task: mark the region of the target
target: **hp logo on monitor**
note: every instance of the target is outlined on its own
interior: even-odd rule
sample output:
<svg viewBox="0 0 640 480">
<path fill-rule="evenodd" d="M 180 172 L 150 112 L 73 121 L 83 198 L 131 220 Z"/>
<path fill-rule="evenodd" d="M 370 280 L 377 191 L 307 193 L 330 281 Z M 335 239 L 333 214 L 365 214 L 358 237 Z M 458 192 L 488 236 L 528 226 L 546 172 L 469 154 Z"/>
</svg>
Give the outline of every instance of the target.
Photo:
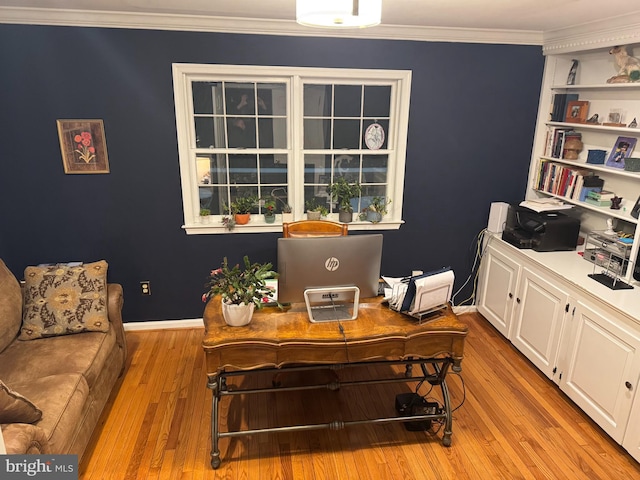
<svg viewBox="0 0 640 480">
<path fill-rule="evenodd" d="M 325 262 L 325 268 L 329 271 L 334 271 L 338 269 L 340 264 L 339 260 L 335 257 L 329 257 Z"/>
</svg>

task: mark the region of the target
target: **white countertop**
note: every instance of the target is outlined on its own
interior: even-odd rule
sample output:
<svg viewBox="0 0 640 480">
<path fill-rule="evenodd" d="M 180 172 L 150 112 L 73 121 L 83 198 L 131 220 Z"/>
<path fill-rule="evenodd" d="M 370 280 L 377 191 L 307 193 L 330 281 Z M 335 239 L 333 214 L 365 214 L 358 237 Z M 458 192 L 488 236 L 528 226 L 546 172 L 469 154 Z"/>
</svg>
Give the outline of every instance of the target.
<svg viewBox="0 0 640 480">
<path fill-rule="evenodd" d="M 628 316 L 640 324 L 640 282 L 633 280 L 629 283 L 635 288 L 626 290 L 613 290 L 593 279 L 587 276 L 594 273 L 601 273 L 603 269 L 586 260 L 580 255 L 578 250 L 574 251 L 550 252 L 537 252 L 530 249 L 520 249 L 502 240 L 499 234 L 492 236 L 489 241 L 489 245 L 499 242 L 504 247 L 531 260 L 549 272 L 580 290 L 584 295 L 592 297 L 595 301 L 600 301 Z"/>
</svg>

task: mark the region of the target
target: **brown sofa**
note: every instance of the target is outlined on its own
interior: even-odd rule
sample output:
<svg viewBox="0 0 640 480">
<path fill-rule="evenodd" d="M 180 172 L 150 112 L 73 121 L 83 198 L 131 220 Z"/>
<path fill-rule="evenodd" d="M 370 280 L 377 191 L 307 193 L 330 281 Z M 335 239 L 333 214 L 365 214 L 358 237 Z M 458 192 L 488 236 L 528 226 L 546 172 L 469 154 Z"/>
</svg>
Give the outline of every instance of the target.
<svg viewBox="0 0 640 480">
<path fill-rule="evenodd" d="M 77 454 L 80 461 L 104 407 L 125 368 L 126 344 L 121 314 L 123 299 L 122 287 L 117 284 L 106 284 L 106 271 L 104 283 L 107 293 L 108 331 L 92 331 L 28 340 L 18 339 L 22 323 L 24 289 L 0 259 L 0 397 L 0 425 L 8 454 Z"/>
</svg>

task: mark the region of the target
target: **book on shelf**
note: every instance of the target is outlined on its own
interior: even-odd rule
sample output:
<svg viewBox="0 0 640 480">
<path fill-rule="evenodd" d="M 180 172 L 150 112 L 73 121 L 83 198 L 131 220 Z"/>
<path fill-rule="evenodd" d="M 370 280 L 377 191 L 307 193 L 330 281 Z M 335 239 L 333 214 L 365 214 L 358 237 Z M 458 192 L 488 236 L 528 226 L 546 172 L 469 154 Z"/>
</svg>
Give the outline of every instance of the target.
<svg viewBox="0 0 640 480">
<path fill-rule="evenodd" d="M 610 207 L 612 203 L 611 200 L 604 200 L 600 201 L 587 196 L 587 197 L 584 202 L 588 204 L 593 205 L 599 207 Z"/>
<path fill-rule="evenodd" d="M 583 186 L 580 192 L 577 200 L 583 202 L 585 201 L 590 191 L 591 192 L 595 191 L 599 191 L 603 188 L 601 187 L 595 187 Z"/>
<path fill-rule="evenodd" d="M 574 199 L 576 189 L 584 183 L 584 177 L 592 175 L 590 171 L 582 168 L 557 163 L 549 161 L 542 161 L 541 164 L 536 184 L 536 189 L 548 193 L 572 199 Z"/>
<path fill-rule="evenodd" d="M 552 106 L 551 117 L 551 121 L 557 122 L 561 122 L 565 120 L 567 106 L 570 101 L 578 100 L 578 94 L 566 93 L 560 93 L 554 95 Z"/>
<path fill-rule="evenodd" d="M 602 190 L 598 191 L 594 189 L 593 191 L 589 191 L 587 195 L 587 199 L 590 199 L 596 201 L 611 201 L 615 195 L 615 193 L 610 191 Z"/>
</svg>

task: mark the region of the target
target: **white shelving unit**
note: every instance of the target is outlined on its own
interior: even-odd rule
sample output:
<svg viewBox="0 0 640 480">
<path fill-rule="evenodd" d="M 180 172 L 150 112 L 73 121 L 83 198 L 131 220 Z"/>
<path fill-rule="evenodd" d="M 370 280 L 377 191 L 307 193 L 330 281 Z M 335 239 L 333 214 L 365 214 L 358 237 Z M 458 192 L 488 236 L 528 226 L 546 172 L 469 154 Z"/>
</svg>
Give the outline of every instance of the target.
<svg viewBox="0 0 640 480">
<path fill-rule="evenodd" d="M 610 55 L 608 47 L 591 50 L 548 56 L 546 60 L 543 86 L 526 198 L 556 197 L 575 206 L 572 213 L 580 217 L 582 231 L 585 238 L 589 231 L 606 229 L 607 219 L 614 219 L 614 230 L 633 234 L 635 239 L 630 252 L 630 263 L 635 264 L 640 246 L 640 232 L 638 220 L 629 215 L 640 194 L 640 173 L 602 165 L 585 163 L 590 149 L 606 150 L 608 157 L 619 136 L 635 138 L 639 140 L 630 157 L 640 157 L 640 128 L 630 128 L 626 126 L 609 126 L 585 123 L 574 123 L 551 121 L 551 110 L 555 94 L 564 93 L 579 95 L 579 100 L 589 102 L 588 118 L 597 113 L 601 122 L 606 122 L 610 111 L 614 109 L 621 111 L 623 115 L 622 121 L 627 126 L 634 118 L 640 123 L 640 83 L 609 84 L 606 80 L 619 72 L 614 57 Z M 618 211 L 607 207 L 599 207 L 535 189 L 540 162 L 550 162 L 588 170 L 604 179 L 604 188 L 623 198 L 621 207 Z M 576 161 L 545 156 L 548 131 L 555 127 L 572 129 L 582 134 L 583 149 Z M 575 85 L 566 85 L 568 74 L 574 59 L 579 61 Z M 632 281 L 633 266 L 628 269 L 624 279 L 628 282 Z M 633 55 L 634 47 L 629 46 L 628 51 Z"/>
</svg>

